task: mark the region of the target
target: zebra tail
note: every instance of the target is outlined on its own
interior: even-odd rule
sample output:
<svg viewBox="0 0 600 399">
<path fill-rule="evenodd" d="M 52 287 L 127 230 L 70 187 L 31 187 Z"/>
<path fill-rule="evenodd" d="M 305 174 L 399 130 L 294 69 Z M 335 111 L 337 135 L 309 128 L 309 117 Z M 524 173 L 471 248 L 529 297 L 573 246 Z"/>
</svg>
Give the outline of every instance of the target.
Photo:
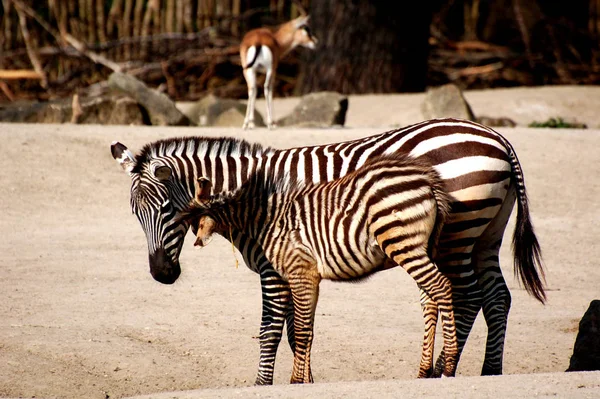
<svg viewBox="0 0 600 399">
<path fill-rule="evenodd" d="M 244 69 L 252 68 L 252 67 L 256 61 L 260 53 L 262 45 L 261 44 L 257 44 L 254 46 L 256 49 L 255 54 L 252 60 Z"/>
<path fill-rule="evenodd" d="M 527 292 L 543 304 L 546 302 L 545 283 L 545 273 L 542 258 L 541 249 L 536 236 L 531 221 L 526 190 L 523 176 L 520 164 L 514 150 L 510 144 L 505 140 L 508 148 L 513 172 L 513 176 L 517 185 L 517 213 L 515 230 L 513 236 L 513 245 L 514 265 L 515 275 L 519 277 Z"/>
<path fill-rule="evenodd" d="M 451 196 L 445 191 L 442 180 L 435 170 L 432 170 L 433 174 L 433 182 L 432 189 L 434 197 L 436 201 L 436 219 L 434 228 L 428 242 L 429 255 L 432 260 L 435 260 L 437 253 L 437 247 L 439 239 L 445 223 L 451 211 Z"/>
</svg>

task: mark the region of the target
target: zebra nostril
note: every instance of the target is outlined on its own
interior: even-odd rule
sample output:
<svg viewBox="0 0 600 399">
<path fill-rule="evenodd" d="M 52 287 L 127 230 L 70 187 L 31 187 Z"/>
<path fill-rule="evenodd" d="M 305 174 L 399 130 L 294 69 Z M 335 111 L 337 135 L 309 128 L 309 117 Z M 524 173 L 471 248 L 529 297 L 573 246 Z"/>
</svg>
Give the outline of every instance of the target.
<svg viewBox="0 0 600 399">
<path fill-rule="evenodd" d="M 150 273 L 155 280 L 163 284 L 172 284 L 179 278 L 181 271 L 180 266 L 178 262 L 172 262 L 167 258 L 165 250 L 161 248 L 149 256 Z"/>
</svg>

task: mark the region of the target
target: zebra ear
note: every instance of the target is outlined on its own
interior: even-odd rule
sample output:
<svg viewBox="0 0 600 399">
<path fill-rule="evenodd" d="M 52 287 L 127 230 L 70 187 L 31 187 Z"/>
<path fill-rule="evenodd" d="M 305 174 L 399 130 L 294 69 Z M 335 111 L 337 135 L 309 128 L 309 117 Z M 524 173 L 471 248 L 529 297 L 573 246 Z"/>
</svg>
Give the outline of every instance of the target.
<svg viewBox="0 0 600 399">
<path fill-rule="evenodd" d="M 154 170 L 154 176 L 161 181 L 165 181 L 169 179 L 172 173 L 171 168 L 167 166 L 161 165 L 162 166 L 157 166 Z"/>
<path fill-rule="evenodd" d="M 198 201 L 205 201 L 209 199 L 212 186 L 210 180 L 204 177 L 199 177 L 196 182 L 195 187 L 195 199 Z"/>
<path fill-rule="evenodd" d="M 131 175 L 131 171 L 135 165 L 135 160 L 133 155 L 126 146 L 119 142 L 115 141 L 111 145 L 111 153 L 113 157 L 127 173 Z"/>
</svg>

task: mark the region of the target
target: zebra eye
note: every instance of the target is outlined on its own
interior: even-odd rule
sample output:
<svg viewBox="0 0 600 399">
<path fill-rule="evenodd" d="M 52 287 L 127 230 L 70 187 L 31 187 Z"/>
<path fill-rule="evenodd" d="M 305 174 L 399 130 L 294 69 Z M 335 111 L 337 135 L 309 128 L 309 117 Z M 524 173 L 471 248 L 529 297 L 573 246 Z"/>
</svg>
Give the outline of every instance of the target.
<svg viewBox="0 0 600 399">
<path fill-rule="evenodd" d="M 161 210 L 163 210 L 163 211 L 169 207 L 170 205 L 170 200 L 166 200 L 161 206 Z"/>
</svg>

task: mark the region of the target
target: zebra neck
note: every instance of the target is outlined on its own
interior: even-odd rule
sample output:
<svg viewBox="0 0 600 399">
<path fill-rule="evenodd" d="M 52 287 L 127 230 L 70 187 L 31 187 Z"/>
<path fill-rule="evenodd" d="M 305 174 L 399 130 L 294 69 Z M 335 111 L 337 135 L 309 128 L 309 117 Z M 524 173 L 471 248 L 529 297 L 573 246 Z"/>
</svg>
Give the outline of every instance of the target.
<svg viewBox="0 0 600 399">
<path fill-rule="evenodd" d="M 226 154 L 215 156 L 207 155 L 196 160 L 193 164 L 192 173 L 182 173 L 178 178 L 184 190 L 188 192 L 190 198 L 194 198 L 194 181 L 199 177 L 206 177 L 211 181 L 213 193 L 230 192 L 239 188 L 247 181 L 259 167 L 263 173 L 270 173 L 273 168 L 273 164 L 272 159 L 279 151 L 273 151 L 263 155 L 252 155 Z"/>
<path fill-rule="evenodd" d="M 249 237 L 260 240 L 269 234 L 274 221 L 286 206 L 281 206 L 284 195 L 255 191 L 253 186 L 249 191 L 240 191 L 248 188 L 245 186 L 240 190 L 217 196 L 217 198 L 209 208 L 207 214 L 217 223 L 219 231 L 223 234 L 229 234 L 229 231 L 234 231 L 239 233 L 243 233 Z"/>
</svg>

